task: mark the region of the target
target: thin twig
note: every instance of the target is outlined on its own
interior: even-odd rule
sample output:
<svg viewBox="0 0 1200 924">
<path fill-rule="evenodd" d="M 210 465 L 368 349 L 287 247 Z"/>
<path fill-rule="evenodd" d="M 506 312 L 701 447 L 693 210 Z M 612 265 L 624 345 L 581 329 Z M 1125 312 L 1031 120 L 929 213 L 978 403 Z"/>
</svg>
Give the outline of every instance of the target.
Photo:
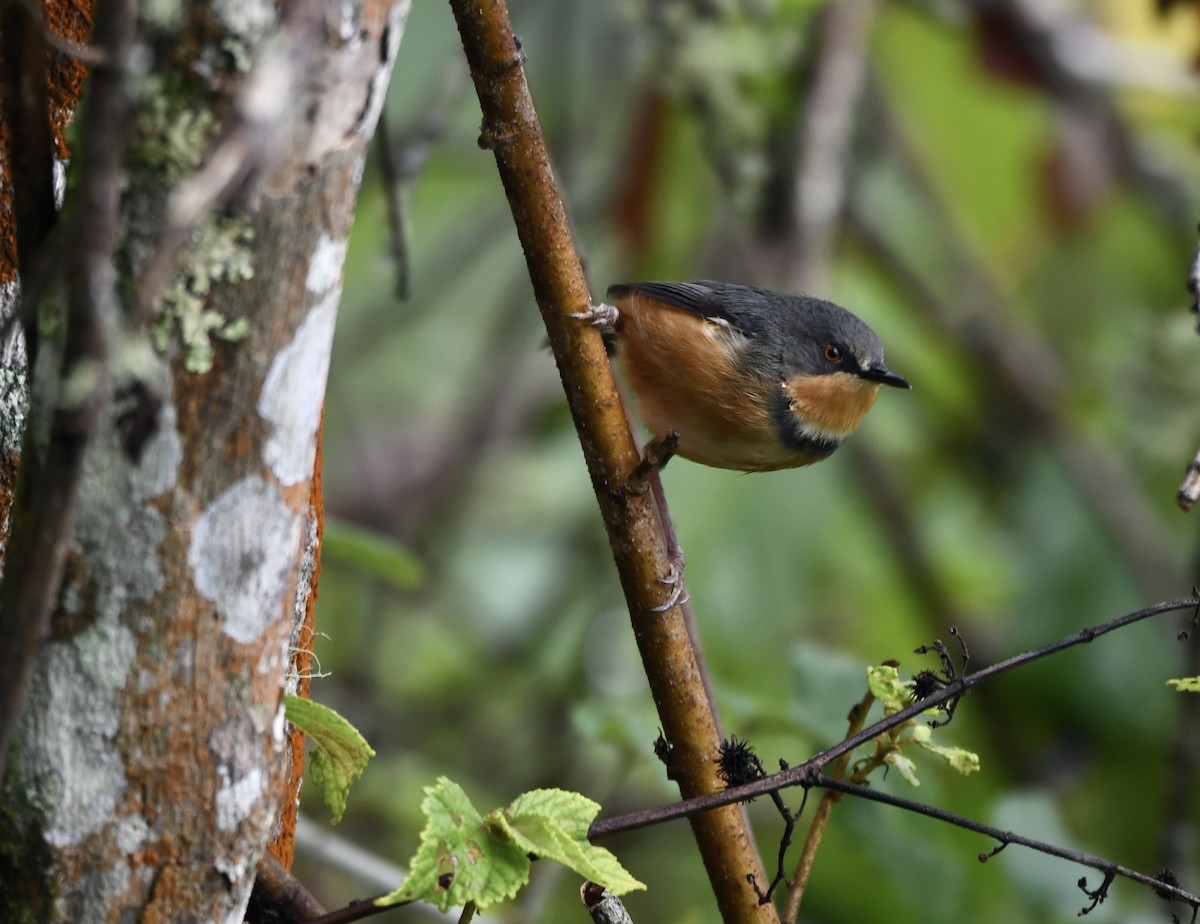
<svg viewBox="0 0 1200 924">
<path fill-rule="evenodd" d="M 816 856 L 834 806 L 841 796 L 831 790 L 826 790 L 819 801 L 812 820 L 794 872 L 788 883 L 787 894 L 781 914 L 782 924 L 795 924 Z M 862 729 L 869 711 L 876 698 L 869 691 L 850 712 L 847 735 L 854 735 Z M 851 752 L 846 752 L 835 762 L 831 775 L 834 779 L 844 779 L 851 756 Z"/>
<path fill-rule="evenodd" d="M 626 831 L 707 810 L 716 805 L 745 800 L 790 786 L 819 787 L 888 804 L 994 837 L 1001 846 L 979 857 L 984 862 L 1011 842 L 1104 872 L 1107 881 L 1096 890 L 1088 890 L 1083 879 L 1079 885 L 1094 902 L 1102 901 L 1112 877 L 1118 875 L 1154 889 L 1159 896 L 1188 903 L 1195 913 L 1200 907 L 1200 898 L 1170 883 L 1101 858 L 1023 837 L 946 811 L 822 775 L 822 769 L 878 735 L 944 703 L 959 698 L 973 686 L 989 678 L 1076 645 L 1088 643 L 1103 635 L 1152 616 L 1183 609 L 1200 609 L 1200 595 L 1156 604 L 1073 634 L 1035 650 L 1022 653 L 953 682 L 911 706 L 898 711 L 800 765 L 717 794 L 653 810 L 597 821 L 588 832 L 592 841 L 617 831 Z"/>
<path fill-rule="evenodd" d="M 1161 602 L 1079 631 L 1041 647 L 1014 656 L 959 679 L 906 708 L 884 718 L 802 763 L 776 774 L 719 792 L 662 807 L 596 821 L 589 830 L 589 839 L 594 841 L 607 836 L 705 812 L 717 807 L 747 800 L 787 787 L 816 785 L 824 768 L 839 758 L 883 733 L 964 694 L 971 688 L 993 677 L 1075 646 L 1089 643 L 1102 636 L 1136 622 L 1161 614 L 1200 607 L 1200 594 L 1191 597 Z"/>
<path fill-rule="evenodd" d="M 1160 837 L 1161 860 L 1164 867 L 1174 869 L 1195 869 L 1196 846 L 1195 841 L 1195 808 L 1197 803 L 1195 785 L 1200 757 L 1200 697 L 1194 694 L 1181 694 L 1173 698 L 1172 705 L 1176 712 L 1173 734 L 1165 764 L 1164 801 L 1162 812 L 1163 823 Z M 1183 658 L 1178 670 L 1183 677 L 1200 676 L 1200 633 L 1190 632 L 1182 638 Z"/>
<path fill-rule="evenodd" d="M 419 175 L 432 151 L 445 135 L 450 104 L 459 91 L 464 72 L 460 61 L 447 71 L 425 116 L 417 125 L 395 133 L 391 129 L 386 105 L 381 111 L 377 135 L 380 153 L 380 176 L 387 204 L 387 215 L 390 232 L 389 249 L 395 264 L 396 276 L 395 296 L 402 301 L 407 300 L 411 293 L 412 272 L 409 248 L 412 181 Z"/>
<path fill-rule="evenodd" d="M 1108 878 L 1117 875 L 1147 886 L 1171 899 L 1185 902 L 1194 908 L 1200 905 L 1200 897 L 1183 889 L 1132 869 L 1099 857 L 1030 838 L 927 805 L 883 792 L 876 789 L 826 777 L 822 777 L 814 781 L 812 785 L 895 807 L 942 821 L 995 839 L 1002 847 L 979 855 L 980 862 L 985 862 L 1007 845 L 1014 844 L 1100 871 Z"/>
</svg>

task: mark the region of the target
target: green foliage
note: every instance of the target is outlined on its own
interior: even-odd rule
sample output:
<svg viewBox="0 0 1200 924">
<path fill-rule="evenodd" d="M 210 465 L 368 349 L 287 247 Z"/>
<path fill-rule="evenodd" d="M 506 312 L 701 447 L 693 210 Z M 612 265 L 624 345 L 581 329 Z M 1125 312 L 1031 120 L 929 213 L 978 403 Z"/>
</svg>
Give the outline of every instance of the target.
<svg viewBox="0 0 1200 924">
<path fill-rule="evenodd" d="M 421 836 L 421 846 L 409 865 L 409 878 L 400 889 L 375 901 L 377 905 L 386 906 L 422 899 L 443 910 L 473 902 L 481 911 L 498 902 L 512 898 L 528 880 L 532 857 L 556 860 L 618 895 L 646 887 L 627 873 L 611 853 L 587 842 L 587 829 L 601 807 L 579 794 L 557 790 L 535 790 L 519 796 L 507 809 L 498 809 L 482 817 L 458 785 L 443 777 L 426 789 L 422 809 L 427 821 Z"/>
<path fill-rule="evenodd" d="M 314 746 L 309 769 L 309 780 L 321 787 L 334 824 L 340 820 L 344 812 L 349 788 L 361 775 L 368 761 L 375 756 L 375 752 L 353 725 L 332 709 L 309 699 L 288 695 L 285 699 L 286 719 L 304 733 Z"/>
<path fill-rule="evenodd" d="M 916 716 L 876 738 L 876 755 L 869 760 L 883 763 L 896 769 L 905 781 L 914 786 L 919 785 L 914 762 L 904 753 L 904 749 L 915 746 L 940 758 L 952 769 L 964 776 L 978 771 L 980 767 L 978 755 L 959 747 L 939 745 L 934 740 L 934 729 L 920 720 L 920 716 Z M 868 689 L 883 705 L 885 714 L 891 715 L 911 705 L 913 701 L 913 686 L 911 681 L 902 681 L 896 668 L 888 664 L 867 668 Z"/>
<path fill-rule="evenodd" d="M 1168 685 L 1173 687 L 1180 692 L 1200 692 L 1200 677 L 1191 677 L 1185 678 L 1171 679 L 1167 681 Z"/>
</svg>

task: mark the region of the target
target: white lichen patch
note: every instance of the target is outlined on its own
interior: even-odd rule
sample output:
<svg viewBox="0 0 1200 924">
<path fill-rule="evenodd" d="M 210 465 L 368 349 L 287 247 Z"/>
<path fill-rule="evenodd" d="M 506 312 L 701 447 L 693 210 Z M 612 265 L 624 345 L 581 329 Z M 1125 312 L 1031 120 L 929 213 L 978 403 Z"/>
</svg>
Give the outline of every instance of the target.
<svg viewBox="0 0 1200 924">
<path fill-rule="evenodd" d="M 149 437 L 139 466 L 125 456 L 112 424 L 101 427 L 88 447 L 80 489 L 74 540 L 84 560 L 87 585 L 69 583 L 63 598 L 64 610 L 83 614 L 85 599 L 94 599 L 93 623 L 69 640 L 49 643 L 30 696 L 27 727 L 21 736 L 22 773 L 46 822 L 46 838 L 57 847 L 74 844 L 108 824 L 126 786 L 123 763 L 111 744 L 118 731 L 124 691 L 134 668 L 137 645 L 134 634 L 122 621 L 132 603 L 151 601 L 164 584 L 159 552 L 167 530 L 163 516 L 144 500 L 173 486 L 180 457 L 173 413 L 164 413 L 155 432 Z"/>
<path fill-rule="evenodd" d="M 140 815 L 131 814 L 118 819 L 114 828 L 115 840 L 119 849 L 123 855 L 130 856 L 150 837 L 150 827 L 144 818 Z"/>
<path fill-rule="evenodd" d="M 231 889 L 231 898 L 234 906 L 224 920 L 223 924 L 243 924 L 247 908 L 251 897 L 254 879 L 250 878 L 236 884 Z"/>
<path fill-rule="evenodd" d="M 23 433 L 28 411 L 28 396 L 27 381 L 24 368 L 16 367 L 0 366 L 0 451 L 9 454 L 16 454 L 20 452 Z"/>
<path fill-rule="evenodd" d="M 257 407 L 259 414 L 273 426 L 264 448 L 264 461 L 284 485 L 295 484 L 312 477 L 317 433 L 320 423 L 340 289 L 335 283 L 311 309 L 290 343 L 277 354 L 265 379 Z M 327 268 L 315 273 L 327 282 Z M 315 272 L 310 268 L 310 288 Z"/>
<path fill-rule="evenodd" d="M 284 503 L 277 486 L 258 477 L 248 477 L 231 485 L 208 506 L 196 522 L 187 554 L 195 589 L 214 605 L 221 620 L 221 630 L 236 642 L 244 644 L 255 641 L 270 624 L 284 615 L 283 604 L 291 595 L 290 578 L 294 568 L 300 538 L 301 518 Z"/>
<path fill-rule="evenodd" d="M 306 277 L 306 287 L 309 292 L 319 296 L 324 295 L 336 286 L 340 288 L 340 284 L 347 247 L 346 240 L 337 240 L 323 234 L 312 255 Z"/>
<path fill-rule="evenodd" d="M 250 816 L 263 799 L 265 788 L 265 775 L 261 768 L 255 767 L 241 777 L 232 778 L 228 767 L 222 766 L 217 768 L 220 781 L 215 800 L 217 828 L 227 832 L 236 830 L 239 825 Z"/>
<path fill-rule="evenodd" d="M 48 643 L 34 680 L 22 720 L 21 747 L 16 750 L 16 769 L 26 794 L 45 819 L 45 839 L 57 849 L 78 843 L 110 822 L 112 814 L 124 792 L 126 781 L 123 765 L 111 745 L 120 725 L 122 692 L 137 646 L 131 633 L 116 622 L 115 616 L 101 619 L 68 642 Z"/>
<path fill-rule="evenodd" d="M 257 858 L 255 845 L 262 845 L 274 815 L 274 808 L 269 799 L 269 775 L 266 768 L 268 760 L 275 760 L 263 737 L 263 729 L 248 713 L 231 717 L 211 732 L 208 745 L 216 770 L 218 783 L 214 804 L 216 826 L 219 831 L 236 836 L 225 839 L 225 850 L 219 850 L 213 862 L 216 869 L 234 886 L 253 879 L 254 864 Z"/>
<path fill-rule="evenodd" d="M 305 623 L 320 543 L 318 532 L 318 519 L 314 510 L 310 505 L 305 517 L 305 533 L 297 580 L 293 605 L 291 634 L 288 640 L 286 653 L 288 669 L 284 679 L 284 693 L 295 695 L 299 690 L 300 674 L 292 654 L 298 650 L 302 630 Z"/>
<path fill-rule="evenodd" d="M 115 425 L 102 427 L 89 446 L 82 478 L 75 537 L 97 591 L 97 608 L 101 616 L 122 614 L 130 601 L 146 602 L 154 597 L 163 586 L 164 579 L 159 552 L 168 529 L 164 516 L 148 502 L 175 487 L 182 451 L 176 425 L 176 409 L 164 402 L 158 414 L 155 431 L 147 437 L 137 465 L 128 458 L 119 442 Z M 167 370 L 155 359 L 156 369 L 144 368 L 151 389 L 167 389 Z"/>
<path fill-rule="evenodd" d="M 22 329 L 19 324 L 9 323 L 19 294 L 19 285 L 11 282 L 0 285 L 0 370 L 0 453 L 19 453 L 28 409 L 27 362 Z"/>
</svg>

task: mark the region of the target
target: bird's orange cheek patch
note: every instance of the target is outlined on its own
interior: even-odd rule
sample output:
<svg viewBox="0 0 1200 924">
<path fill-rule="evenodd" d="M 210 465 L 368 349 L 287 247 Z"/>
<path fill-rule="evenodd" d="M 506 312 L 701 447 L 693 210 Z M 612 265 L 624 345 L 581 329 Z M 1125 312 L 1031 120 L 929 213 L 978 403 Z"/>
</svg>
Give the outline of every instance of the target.
<svg viewBox="0 0 1200 924">
<path fill-rule="evenodd" d="M 782 389 L 789 399 L 791 410 L 812 425 L 841 437 L 849 435 L 859 424 L 874 403 L 879 389 L 878 383 L 870 382 L 849 373 L 838 372 L 825 375 L 796 376 L 782 383 Z"/>
</svg>

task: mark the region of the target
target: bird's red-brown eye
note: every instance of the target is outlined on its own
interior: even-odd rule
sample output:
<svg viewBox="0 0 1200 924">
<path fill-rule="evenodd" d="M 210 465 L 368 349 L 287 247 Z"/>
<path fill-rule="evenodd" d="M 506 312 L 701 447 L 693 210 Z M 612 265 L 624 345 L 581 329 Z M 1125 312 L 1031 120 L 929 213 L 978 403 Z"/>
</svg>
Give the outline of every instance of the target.
<svg viewBox="0 0 1200 924">
<path fill-rule="evenodd" d="M 826 344 L 823 349 L 822 355 L 825 360 L 830 363 L 837 363 L 842 357 L 842 352 L 840 348 L 834 344 Z"/>
</svg>

